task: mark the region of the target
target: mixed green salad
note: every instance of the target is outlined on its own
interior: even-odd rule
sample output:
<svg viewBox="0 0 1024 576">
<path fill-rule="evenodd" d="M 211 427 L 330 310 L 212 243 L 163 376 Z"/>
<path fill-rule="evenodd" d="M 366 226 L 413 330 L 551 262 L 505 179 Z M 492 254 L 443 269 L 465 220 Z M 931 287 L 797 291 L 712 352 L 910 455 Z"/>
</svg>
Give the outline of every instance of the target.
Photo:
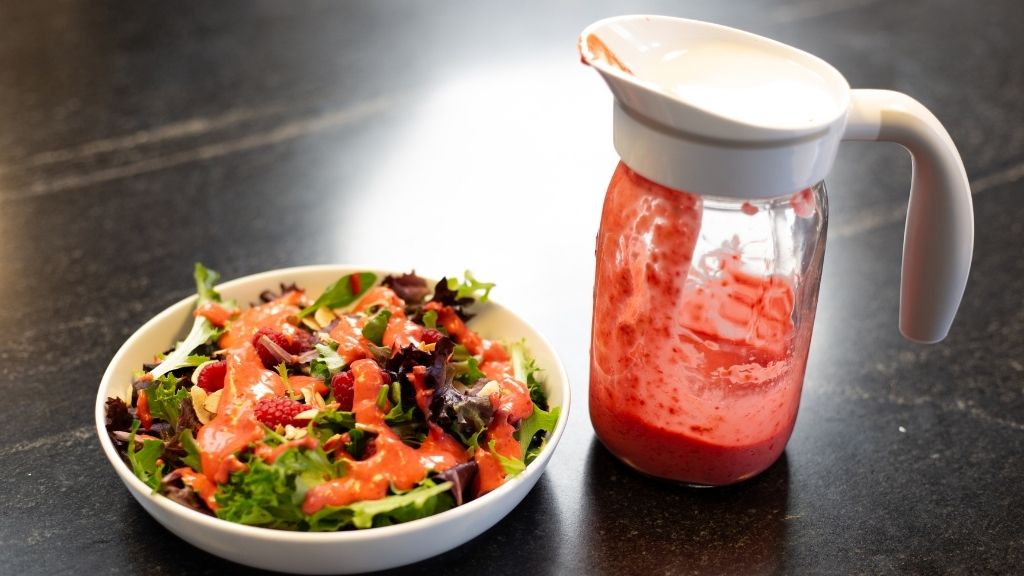
<svg viewBox="0 0 1024 576">
<path fill-rule="evenodd" d="M 445 278 L 433 286 L 413 273 L 381 278 L 370 271 L 345 275 L 312 299 L 297 285 L 282 285 L 261 295 L 261 302 L 244 308 L 221 297 L 214 287 L 220 275 L 196 263 L 194 274 L 198 295 L 192 328 L 185 338 L 134 375 L 128 401 L 113 396 L 106 401 L 106 428 L 119 452 L 137 476 L 154 491 L 192 509 L 238 523 L 286 530 L 325 531 L 369 528 L 408 521 L 438 513 L 485 494 L 523 471 L 541 452 L 559 417 L 559 406 L 549 407 L 538 369 L 522 342 L 500 342 L 483 338 L 466 325 L 475 301 L 485 302 L 494 284 L 480 282 L 467 271 L 463 280 Z"/>
</svg>

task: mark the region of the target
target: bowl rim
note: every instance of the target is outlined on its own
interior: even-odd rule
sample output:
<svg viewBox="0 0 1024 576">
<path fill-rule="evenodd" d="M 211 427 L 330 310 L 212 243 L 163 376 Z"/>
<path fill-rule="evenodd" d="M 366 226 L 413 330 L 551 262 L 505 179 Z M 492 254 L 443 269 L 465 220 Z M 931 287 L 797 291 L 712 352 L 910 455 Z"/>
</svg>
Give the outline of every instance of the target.
<svg viewBox="0 0 1024 576">
<path fill-rule="evenodd" d="M 487 302 L 522 323 L 537 335 L 538 345 L 548 348 L 555 362 L 554 366 L 544 367 L 545 372 L 557 374 L 560 379 L 562 398 L 559 417 L 545 449 L 522 473 L 508 480 L 496 489 L 474 500 L 430 516 L 394 525 L 356 530 L 317 532 L 294 531 L 245 525 L 232 522 L 194 510 L 155 493 L 134 474 L 116 451 L 105 427 L 105 406 L 115 369 L 135 343 L 169 317 L 180 313 L 180 308 L 192 308 L 197 296 L 193 294 L 168 306 L 134 331 L 115 353 L 100 379 L 95 408 L 96 429 L 102 449 L 118 475 L 137 498 L 142 497 L 167 512 L 215 530 L 225 530 L 238 536 L 308 544 L 319 543 L 359 542 L 386 537 L 395 537 L 429 528 L 431 524 L 449 524 L 469 516 L 497 501 L 514 490 L 516 486 L 542 474 L 566 428 L 571 405 L 571 388 L 563 363 L 548 339 L 524 319 L 510 309 L 491 299 Z M 309 265 L 275 269 L 236 278 L 217 284 L 217 290 L 229 290 L 239 285 L 274 279 L 289 274 L 343 274 L 366 271 L 389 274 L 401 274 L 405 272 L 370 266 L 340 265 Z"/>
</svg>

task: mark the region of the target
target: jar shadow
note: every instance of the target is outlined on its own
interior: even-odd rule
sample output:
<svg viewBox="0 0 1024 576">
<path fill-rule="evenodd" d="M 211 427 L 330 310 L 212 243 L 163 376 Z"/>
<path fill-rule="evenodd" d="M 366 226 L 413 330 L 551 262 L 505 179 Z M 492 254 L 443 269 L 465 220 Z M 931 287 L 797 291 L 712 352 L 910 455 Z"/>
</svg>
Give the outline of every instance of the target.
<svg viewBox="0 0 1024 576">
<path fill-rule="evenodd" d="M 738 485 L 715 488 L 694 488 L 642 475 L 619 461 L 595 438 L 591 444 L 583 480 L 582 525 L 587 530 L 579 536 L 582 547 L 588 551 L 586 573 L 599 574 L 775 574 L 783 568 L 783 553 L 786 533 L 789 472 L 785 452 L 766 472 Z"/>
</svg>

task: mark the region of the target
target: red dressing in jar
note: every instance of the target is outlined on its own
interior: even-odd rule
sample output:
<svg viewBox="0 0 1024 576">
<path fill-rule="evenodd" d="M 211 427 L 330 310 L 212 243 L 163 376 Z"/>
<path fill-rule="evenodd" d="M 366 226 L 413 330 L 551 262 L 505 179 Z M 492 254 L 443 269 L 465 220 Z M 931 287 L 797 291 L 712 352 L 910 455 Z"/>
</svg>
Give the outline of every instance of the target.
<svg viewBox="0 0 1024 576">
<path fill-rule="evenodd" d="M 806 361 L 807 347 L 796 342 L 810 338 L 811 322 L 805 322 L 797 332 L 792 321 L 794 298 L 791 280 L 782 276 L 759 276 L 743 269 L 738 252 L 722 248 L 700 263 L 692 262 L 702 219 L 701 197 L 654 184 L 620 163 L 608 190 L 597 246 L 598 272 L 595 282 L 595 309 L 591 360 L 590 413 L 596 433 L 609 450 L 631 466 L 652 475 L 698 485 L 722 485 L 741 481 L 767 468 L 783 451 L 794 424 Z"/>
</svg>

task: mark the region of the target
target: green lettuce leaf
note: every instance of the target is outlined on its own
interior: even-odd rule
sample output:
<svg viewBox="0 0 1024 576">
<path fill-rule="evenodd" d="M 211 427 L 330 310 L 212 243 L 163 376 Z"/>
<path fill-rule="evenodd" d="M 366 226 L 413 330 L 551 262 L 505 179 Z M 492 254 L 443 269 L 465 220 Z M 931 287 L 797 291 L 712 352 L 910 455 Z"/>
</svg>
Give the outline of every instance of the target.
<svg viewBox="0 0 1024 576">
<path fill-rule="evenodd" d="M 186 454 L 181 460 L 185 465 L 190 467 L 197 472 L 202 472 L 201 458 L 199 450 L 192 433 L 191 429 L 184 429 L 179 436 L 179 441 Z"/>
<path fill-rule="evenodd" d="M 423 314 L 422 323 L 426 328 L 431 329 L 436 329 L 437 325 L 438 313 L 434 310 L 429 310 Z"/>
<path fill-rule="evenodd" d="M 302 510 L 302 505 L 309 490 L 325 481 L 344 476 L 347 467 L 344 461 L 332 462 L 322 449 L 291 448 L 279 456 L 272 465 L 252 456 L 248 462 L 249 471 L 233 473 L 228 482 L 220 487 L 216 497 L 220 506 L 215 514 L 222 519 L 249 525 L 292 530 L 327 531 L 348 528 L 366 528 L 403 522 L 431 515 L 452 507 L 454 502 L 450 493 L 451 481 L 437 484 L 427 479 L 419 486 L 403 494 L 388 496 L 379 500 L 361 501 L 342 507 L 327 507 L 312 515 L 306 515 Z M 269 443 L 274 444 L 275 435 L 269 437 Z"/>
<path fill-rule="evenodd" d="M 189 355 L 184 362 L 185 367 L 197 367 L 206 362 L 210 361 L 212 359 L 210 357 L 203 355 Z"/>
<path fill-rule="evenodd" d="M 495 287 L 495 283 L 488 283 L 482 282 L 475 278 L 470 270 L 466 270 L 464 274 L 465 278 L 463 282 L 459 282 L 458 278 L 449 278 L 447 281 L 448 289 L 456 292 L 456 299 L 468 298 L 472 298 L 476 299 L 480 302 L 487 302 L 489 297 L 490 291 Z"/>
<path fill-rule="evenodd" d="M 186 338 L 176 344 L 174 350 L 166 356 L 160 364 L 153 369 L 150 373 L 154 378 L 158 378 L 168 373 L 181 368 L 190 366 L 194 367 L 206 360 L 199 361 L 200 356 L 192 356 L 193 351 L 220 335 L 221 331 L 205 318 L 197 315 Z M 220 277 L 217 272 L 206 268 L 200 263 L 195 263 L 194 277 L 198 296 L 197 307 L 207 302 L 222 302 L 221 295 L 213 288 Z"/>
<path fill-rule="evenodd" d="M 184 340 L 178 342 L 173 351 L 168 354 L 159 365 L 154 368 L 150 373 L 154 378 L 158 378 L 175 370 L 189 366 L 196 366 L 196 360 L 200 357 L 191 355 L 194 350 L 219 336 L 221 331 L 204 317 L 198 315 L 194 320 L 191 330 Z"/>
<path fill-rule="evenodd" d="M 425 420 L 414 401 L 408 408 L 403 402 L 403 393 L 401 379 L 396 379 L 388 386 L 384 386 L 381 390 L 389 390 L 390 409 L 385 415 L 385 421 L 389 426 L 400 438 L 406 444 L 417 448 L 427 436 L 427 431 Z"/>
<path fill-rule="evenodd" d="M 376 402 L 378 409 L 383 410 L 387 408 L 389 396 L 390 396 L 390 386 L 386 385 L 382 385 L 378 391 Z"/>
<path fill-rule="evenodd" d="M 353 458 L 360 459 L 364 456 L 368 441 L 371 439 L 369 433 L 361 429 L 354 429 L 349 432 L 349 441 L 345 443 L 344 447 L 346 452 L 353 456 Z"/>
<path fill-rule="evenodd" d="M 194 268 L 194 277 L 198 299 L 198 304 L 201 305 L 207 302 L 221 302 L 221 295 L 213 288 L 220 279 L 220 274 L 214 270 L 208 269 L 202 264 L 197 262 Z"/>
<path fill-rule="evenodd" d="M 378 346 L 371 342 L 367 342 L 367 349 L 370 351 L 373 358 L 378 364 L 383 365 L 393 356 L 393 349 L 389 346 Z"/>
<path fill-rule="evenodd" d="M 310 530 L 323 531 L 330 531 L 349 526 L 359 529 L 383 526 L 409 521 L 438 513 L 454 506 L 454 500 L 450 492 L 452 482 L 436 484 L 430 480 L 425 480 L 421 485 L 403 494 L 389 496 L 376 500 L 364 500 L 342 507 L 326 507 L 309 518 Z"/>
<path fill-rule="evenodd" d="M 403 406 L 401 383 L 397 380 L 392 382 L 388 385 L 382 386 L 378 394 L 377 403 L 379 408 L 384 409 L 388 404 L 392 405 L 385 415 L 385 420 L 389 425 L 393 426 L 414 421 L 414 412 L 417 408 L 413 406 L 407 409 Z"/>
<path fill-rule="evenodd" d="M 547 438 L 553 430 L 558 420 L 560 413 L 560 407 L 556 406 L 549 411 L 545 411 L 535 404 L 533 412 L 529 418 L 523 420 L 516 434 L 517 439 L 520 443 L 522 451 L 521 459 L 527 464 L 533 461 L 546 444 Z M 544 432 L 544 436 L 536 450 L 531 451 L 530 448 L 535 436 L 539 432 Z"/>
<path fill-rule="evenodd" d="M 342 434 L 354 428 L 355 426 L 355 418 L 353 413 L 339 410 L 320 410 L 310 423 L 314 429 L 319 431 L 325 430 L 330 433 L 328 436 L 335 434 Z"/>
<path fill-rule="evenodd" d="M 362 330 L 362 336 L 379 347 L 383 344 L 383 337 L 387 328 L 388 322 L 391 316 L 391 311 L 385 308 L 380 310 L 366 322 Z"/>
<path fill-rule="evenodd" d="M 451 355 L 451 362 L 462 362 L 466 361 L 472 356 L 464 345 L 460 344 L 456 344 L 453 349 Z"/>
<path fill-rule="evenodd" d="M 511 355 L 511 363 L 513 370 L 513 375 L 515 379 L 527 385 L 531 398 L 535 405 L 547 409 L 547 399 L 542 382 L 538 376 L 541 369 L 537 367 L 535 361 L 529 354 L 526 348 L 525 338 L 507 346 Z"/>
<path fill-rule="evenodd" d="M 479 438 L 487 429 L 483 428 L 478 430 L 471 435 L 467 437 L 460 436 L 460 438 L 467 447 L 468 452 L 470 455 L 474 454 L 477 449 L 479 449 Z"/>
<path fill-rule="evenodd" d="M 321 307 L 338 308 L 346 306 L 354 302 L 364 293 L 375 284 L 377 278 L 375 274 L 367 272 L 356 274 L 350 274 L 342 277 L 327 287 L 313 304 L 303 309 L 299 314 L 300 319 Z"/>
<path fill-rule="evenodd" d="M 480 379 L 485 378 L 483 372 L 479 370 L 479 361 L 474 357 L 470 356 L 463 362 L 452 362 L 451 366 L 454 372 L 456 379 L 460 381 L 468 387 L 472 388 Z"/>
<path fill-rule="evenodd" d="M 323 363 L 329 374 L 333 375 L 341 371 L 345 365 L 344 359 L 337 353 L 336 348 L 324 343 L 319 343 L 315 345 L 315 349 L 319 352 L 319 356 L 315 359 Z"/>
<path fill-rule="evenodd" d="M 497 458 L 503 469 L 508 477 L 512 477 L 516 476 L 524 471 L 526 466 L 523 460 L 516 458 L 509 458 L 499 453 L 495 449 L 495 441 L 491 440 L 488 445 L 490 452 Z"/>
<path fill-rule="evenodd" d="M 156 493 L 160 485 L 163 474 L 163 464 L 158 464 L 157 460 L 161 457 L 164 449 L 164 443 L 159 440 L 148 439 L 143 441 L 141 449 L 136 452 L 136 433 L 140 425 L 140 420 L 134 420 L 130 431 L 127 454 L 130 466 L 137 477 Z"/>
<path fill-rule="evenodd" d="M 309 530 L 308 516 L 302 511 L 302 503 L 309 489 L 332 478 L 342 476 L 348 468 L 344 461 L 332 462 L 322 449 L 289 448 L 270 465 L 258 457 L 249 457 L 247 464 L 249 470 L 233 473 L 226 484 L 221 485 L 216 495 L 217 502 L 220 506 L 216 512 L 218 517 L 237 523 L 281 529 Z M 268 432 L 268 443 L 272 443 L 277 436 L 272 432 Z"/>
<path fill-rule="evenodd" d="M 189 390 L 184 386 L 179 386 L 179 382 L 183 382 L 183 379 L 179 379 L 170 374 L 159 377 L 156 384 L 148 388 L 146 392 L 150 412 L 154 419 L 160 419 L 177 426 L 182 401 L 189 397 Z"/>
</svg>

